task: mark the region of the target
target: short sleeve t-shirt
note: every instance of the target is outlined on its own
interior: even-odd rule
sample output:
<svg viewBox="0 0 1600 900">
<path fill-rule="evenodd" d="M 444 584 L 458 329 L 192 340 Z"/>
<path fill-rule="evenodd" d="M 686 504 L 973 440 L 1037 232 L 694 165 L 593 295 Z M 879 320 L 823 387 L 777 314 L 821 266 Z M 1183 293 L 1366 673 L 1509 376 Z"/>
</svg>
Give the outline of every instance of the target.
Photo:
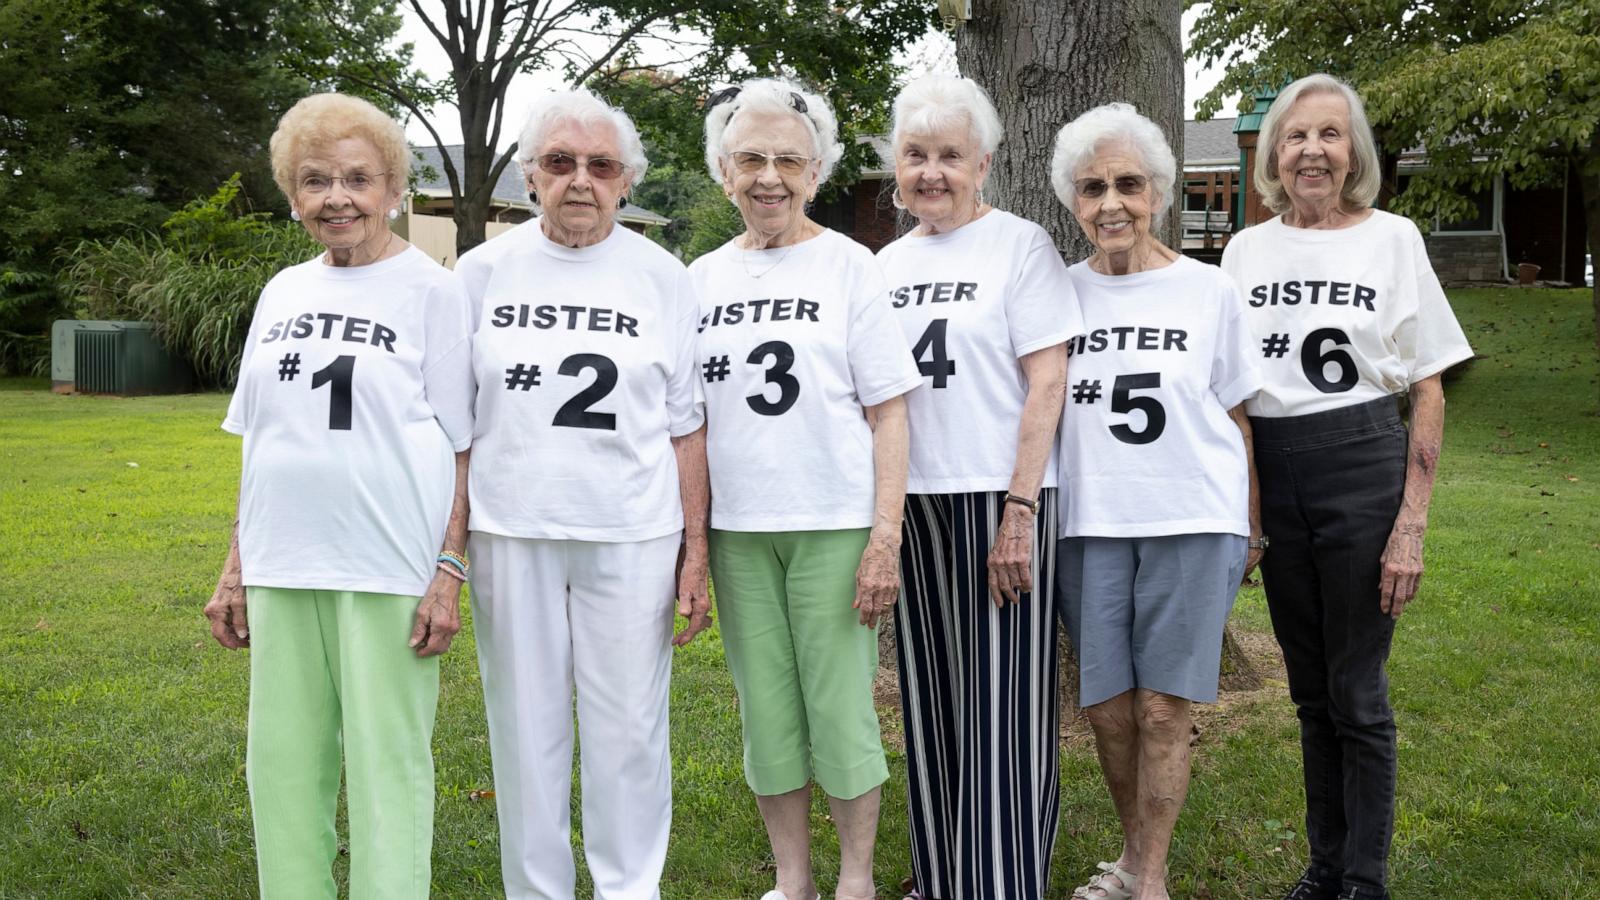
<svg viewBox="0 0 1600 900">
<path fill-rule="evenodd" d="M 393 257 L 363 267 L 333 267 L 317 259 L 282 270 L 262 291 L 247 339 L 237 382 L 222 428 L 244 437 L 238 531 L 244 585 L 366 592 L 422 596 L 432 578 L 452 503 L 455 475 L 453 454 L 471 446 L 473 393 L 467 299 L 458 278 L 413 247 Z"/>
<path fill-rule="evenodd" d="M 479 382 L 470 490 L 470 529 L 518 538 L 622 542 L 649 540 L 681 531 L 683 520 L 677 463 L 670 438 L 690 434 L 703 423 L 703 400 L 695 366 L 697 305 L 685 267 L 652 241 L 619 226 L 594 246 L 574 249 L 549 241 L 535 218 L 464 254 L 457 268 L 473 303 L 473 363 Z"/>
<path fill-rule="evenodd" d="M 1238 233 L 1225 248 L 1222 266 L 1241 287 L 1265 380 L 1264 390 L 1246 406 L 1250 415 L 1268 417 L 1305 415 L 1374 400 L 1407 390 L 1412 385 L 1474 355 L 1429 262 L 1421 233 L 1409 219 L 1374 209 L 1366 220 L 1342 229 L 1320 230 L 1289 227 L 1278 217 Z"/>
<path fill-rule="evenodd" d="M 926 388 L 907 397 L 910 432 L 909 493 L 933 494 L 1007 490 L 1015 468 L 1018 432 L 1028 387 L 1018 358 L 1082 334 L 1083 326 L 1075 292 L 1060 255 L 1042 227 L 1001 210 L 994 210 L 954 231 L 930 236 L 905 236 L 883 248 L 877 256 L 889 285 L 889 305 L 911 348 Z M 1051 453 L 1042 486 L 1057 486 L 1056 457 Z"/>
<path fill-rule="evenodd" d="M 782 248 L 747 252 L 732 242 L 696 260 L 689 268 L 701 303 L 699 368 L 705 384 L 709 463 L 712 491 L 711 527 L 724 530 L 757 532 L 859 528 L 873 524 L 875 487 L 872 434 L 862 411 L 919 387 L 923 382 L 900 330 L 890 316 L 884 279 L 869 250 L 827 229 L 815 238 Z"/>
<path fill-rule="evenodd" d="M 1084 318 L 1086 334 L 1069 341 L 1068 387 L 1060 435 L 1060 536 L 1143 537 L 1200 533 L 1248 534 L 1248 465 L 1241 432 L 1227 412 L 1260 389 L 1261 378 L 1237 287 L 1220 269 L 1181 256 L 1163 268 L 1121 276 L 1101 275 L 1082 262 L 1070 268 Z"/>
</svg>

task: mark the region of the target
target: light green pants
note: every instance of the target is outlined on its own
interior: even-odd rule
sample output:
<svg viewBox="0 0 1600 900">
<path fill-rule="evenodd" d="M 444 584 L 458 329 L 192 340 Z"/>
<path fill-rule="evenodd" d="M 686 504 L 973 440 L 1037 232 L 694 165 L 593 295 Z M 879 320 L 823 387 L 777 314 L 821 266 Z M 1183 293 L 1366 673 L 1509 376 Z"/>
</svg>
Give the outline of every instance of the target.
<svg viewBox="0 0 1600 900">
<path fill-rule="evenodd" d="M 727 660 L 740 698 L 747 783 L 757 795 L 774 795 L 796 790 L 813 779 L 829 796 L 852 800 L 882 783 L 888 774 L 871 690 L 877 667 L 877 631 L 860 624 L 859 611 L 853 608 L 855 576 L 870 530 L 848 530 L 767 533 L 710 531 L 710 564 Z"/>
<path fill-rule="evenodd" d="M 251 679 L 246 770 L 254 818 L 260 890 L 263 900 L 316 900 L 336 897 L 332 868 L 336 853 L 335 814 L 340 783 L 341 747 L 348 776 L 347 806 L 350 836 L 350 898 L 396 900 L 429 896 L 434 789 L 431 743 L 439 686 L 439 658 L 419 659 L 408 643 L 419 598 L 384 594 L 249 587 L 246 592 L 251 641 Z"/>
</svg>

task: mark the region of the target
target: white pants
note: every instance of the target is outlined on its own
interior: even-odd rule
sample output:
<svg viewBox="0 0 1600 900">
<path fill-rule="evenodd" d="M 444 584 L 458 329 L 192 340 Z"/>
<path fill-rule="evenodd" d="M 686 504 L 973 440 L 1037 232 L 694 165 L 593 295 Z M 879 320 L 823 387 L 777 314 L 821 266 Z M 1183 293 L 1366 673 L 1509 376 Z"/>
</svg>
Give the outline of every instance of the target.
<svg viewBox="0 0 1600 900">
<path fill-rule="evenodd" d="M 571 900 L 576 894 L 571 838 L 571 793 L 573 689 L 576 683 L 585 854 L 598 900 L 657 900 L 672 817 L 668 717 L 674 571 L 680 535 L 627 544 L 523 539 L 473 532 L 468 543 L 473 564 L 472 609 L 487 711 L 501 841 L 502 872 L 508 900 Z"/>
</svg>

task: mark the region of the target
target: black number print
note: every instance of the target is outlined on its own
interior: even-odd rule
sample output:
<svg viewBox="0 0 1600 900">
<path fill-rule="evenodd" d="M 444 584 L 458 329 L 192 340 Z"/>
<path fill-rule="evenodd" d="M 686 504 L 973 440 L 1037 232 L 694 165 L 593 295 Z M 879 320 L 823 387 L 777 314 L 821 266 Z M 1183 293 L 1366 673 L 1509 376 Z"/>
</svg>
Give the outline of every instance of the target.
<svg viewBox="0 0 1600 900">
<path fill-rule="evenodd" d="M 770 416 L 780 415 L 790 409 L 798 399 L 800 388 L 798 380 L 789 373 L 795 360 L 794 350 L 787 342 L 773 340 L 759 345 L 747 357 L 747 363 L 766 366 L 766 360 L 770 357 L 772 362 L 765 372 L 765 383 L 779 385 L 780 394 L 776 401 L 767 400 L 765 392 L 745 397 L 752 410 L 761 415 Z"/>
<path fill-rule="evenodd" d="M 1146 423 L 1143 431 L 1135 431 L 1125 423 L 1110 426 L 1111 434 L 1124 443 L 1139 445 L 1151 443 L 1158 439 L 1164 430 L 1166 419 L 1164 408 L 1158 400 L 1150 396 L 1130 397 L 1130 391 L 1161 387 L 1161 373 L 1141 373 L 1118 376 L 1114 384 L 1111 406 L 1113 412 L 1124 413 L 1141 410 L 1145 413 Z"/>
<path fill-rule="evenodd" d="M 312 383 L 313 390 L 331 382 L 328 426 L 330 430 L 352 430 L 352 390 L 353 370 L 355 359 L 354 355 L 342 355 L 327 366 L 313 374 Z"/>
<path fill-rule="evenodd" d="M 956 373 L 955 361 L 950 360 L 946 353 L 947 319 L 942 318 L 933 320 L 921 336 L 913 349 L 913 354 L 921 374 L 926 377 L 932 377 L 931 388 L 942 389 L 947 387 L 948 378 Z M 924 362 L 922 356 L 931 349 L 930 361 Z"/>
<path fill-rule="evenodd" d="M 1322 328 L 1311 332 L 1303 342 L 1300 355 L 1304 373 L 1311 384 L 1323 393 L 1339 393 L 1351 390 L 1356 384 L 1358 377 L 1356 365 L 1349 353 L 1339 347 L 1350 345 L 1349 337 L 1343 330 L 1336 328 Z M 1338 366 L 1338 377 L 1331 381 L 1325 377 L 1325 366 L 1330 363 Z M 1323 344 L 1330 341 L 1335 345 L 1326 352 L 1322 352 Z"/>
<path fill-rule="evenodd" d="M 558 371 L 562 376 L 577 376 L 584 368 L 595 370 L 596 378 L 592 383 L 560 407 L 551 423 L 555 426 L 609 430 L 616 431 L 616 416 L 611 413 L 594 412 L 589 409 L 613 390 L 618 380 L 618 369 L 611 359 L 603 355 L 584 353 L 570 356 L 563 360 Z"/>
</svg>

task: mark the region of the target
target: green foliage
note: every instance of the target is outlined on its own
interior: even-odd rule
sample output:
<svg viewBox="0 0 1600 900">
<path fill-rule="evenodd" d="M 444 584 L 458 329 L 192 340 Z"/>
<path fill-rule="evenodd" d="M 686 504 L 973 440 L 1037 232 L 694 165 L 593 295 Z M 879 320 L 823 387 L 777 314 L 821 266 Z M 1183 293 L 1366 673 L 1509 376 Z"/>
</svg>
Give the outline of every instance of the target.
<svg viewBox="0 0 1600 900">
<path fill-rule="evenodd" d="M 1547 182 L 1573 159 L 1589 177 L 1600 177 L 1600 143 L 1594 139 L 1600 120 L 1600 0 L 1499 0 L 1428 3 L 1400 0 L 1322 5 L 1262 0 L 1187 0 L 1186 7 L 1204 9 L 1190 36 L 1189 57 L 1226 65 L 1225 77 L 1199 103 L 1200 116 L 1215 114 L 1226 96 L 1237 92 L 1247 98 L 1261 85 L 1278 85 L 1318 70 L 1346 78 L 1361 92 L 1381 144 L 1390 154 L 1425 145 L 1430 167 L 1412 181 L 1393 207 L 1426 223 L 1436 214 L 1447 220 L 1471 214 L 1471 204 L 1460 193 L 1486 187 L 1498 173 L 1520 187 Z"/>
<path fill-rule="evenodd" d="M 232 385 L 257 298 L 267 282 L 282 268 L 312 258 L 319 249 L 298 224 L 269 222 L 263 213 L 243 213 L 237 209 L 238 175 L 233 176 L 208 199 L 192 201 L 162 224 L 161 234 L 142 233 L 101 241 L 82 242 L 68 254 L 69 263 L 61 278 L 75 295 L 84 318 L 133 319 L 154 323 L 157 337 L 167 349 L 189 361 L 203 382 L 215 386 Z"/>
<path fill-rule="evenodd" d="M 697 196 L 687 215 L 691 228 L 682 249 L 683 259 L 686 264 L 703 255 L 716 249 L 746 229 L 737 207 L 724 196 L 722 189 L 707 177 L 706 186 Z"/>
</svg>

